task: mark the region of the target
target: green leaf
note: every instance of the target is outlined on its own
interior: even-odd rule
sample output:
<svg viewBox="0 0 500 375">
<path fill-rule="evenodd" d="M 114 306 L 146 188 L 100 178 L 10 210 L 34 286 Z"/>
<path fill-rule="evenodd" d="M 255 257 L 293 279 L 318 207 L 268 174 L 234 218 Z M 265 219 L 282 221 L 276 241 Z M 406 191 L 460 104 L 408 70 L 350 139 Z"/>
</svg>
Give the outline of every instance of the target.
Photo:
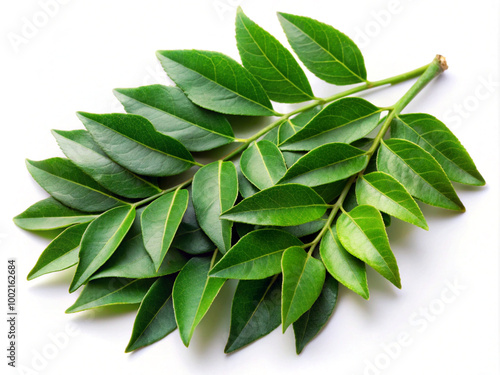
<svg viewBox="0 0 500 375">
<path fill-rule="evenodd" d="M 198 222 L 200 226 L 207 235 L 216 245 L 223 254 L 231 247 L 231 233 L 232 223 L 221 219 L 220 215 L 231 207 L 236 200 L 238 193 L 238 181 L 236 169 L 232 162 L 227 162 L 217 161 L 203 167 L 195 174 L 192 186 L 193 202 Z"/>
<path fill-rule="evenodd" d="M 285 332 L 288 326 L 294 322 L 302 315 L 311 308 L 321 292 L 324 284 L 326 271 L 321 261 L 312 257 L 305 252 L 303 248 L 296 246 L 288 248 L 283 254 L 282 261 L 283 280 L 282 293 L 282 316 L 283 332 Z"/>
<path fill-rule="evenodd" d="M 334 278 L 327 274 L 325 280 L 322 290 L 318 298 L 310 309 L 299 318 L 293 325 L 295 337 L 296 353 L 300 354 L 304 348 L 320 331 L 324 327 L 331 316 L 337 301 L 338 293 L 338 283 Z"/>
<path fill-rule="evenodd" d="M 317 220 L 312 221 L 307 223 L 296 226 L 290 226 L 279 228 L 297 237 L 303 237 L 317 232 L 322 229 L 325 224 L 327 220 L 327 215 L 323 215 L 323 217 Z"/>
<path fill-rule="evenodd" d="M 321 241 L 320 248 L 320 252 L 321 258 L 328 272 L 337 280 L 345 286 L 366 299 L 369 299 L 369 291 L 367 281 L 365 265 L 362 261 L 347 252 L 340 242 L 337 235 L 336 227 L 332 226 L 325 234 Z"/>
<path fill-rule="evenodd" d="M 204 108 L 227 114 L 257 116 L 270 116 L 276 114 L 265 91 L 255 77 L 233 59 L 219 52 L 195 50 L 173 50 L 169 51 L 157 51 L 157 56 L 169 77 L 184 91 L 192 102 Z"/>
<path fill-rule="evenodd" d="M 275 144 L 278 144 L 278 128 L 280 127 L 275 127 L 268 132 L 262 137 L 263 140 L 267 140 Z"/>
<path fill-rule="evenodd" d="M 92 281 L 85 286 L 75 303 L 66 310 L 66 313 L 72 313 L 79 312 L 94 308 L 113 305 L 124 304 L 139 304 L 153 283 L 155 279 L 146 279 L 138 280 L 119 278 L 106 278 Z"/>
<path fill-rule="evenodd" d="M 327 203 L 331 202 L 340 195 L 346 184 L 347 180 L 341 180 L 335 182 L 319 186 L 313 187 L 313 190 L 319 194 L 323 199 Z"/>
<path fill-rule="evenodd" d="M 78 112 L 78 116 L 99 146 L 116 162 L 133 172 L 148 176 L 167 176 L 179 174 L 196 164 L 191 154 L 180 142 L 173 138 L 156 131 L 151 123 L 141 116 L 129 114 L 94 114 L 82 112 Z"/>
<path fill-rule="evenodd" d="M 26 163 L 28 170 L 38 184 L 51 195 L 56 199 L 65 205 L 80 211 L 91 212 L 98 212 L 107 210 L 124 204 L 121 200 L 112 196 L 110 192 L 96 182 L 82 171 L 74 164 L 70 160 L 61 158 L 53 158 L 40 161 L 35 161 L 27 160 Z"/>
<path fill-rule="evenodd" d="M 320 218 L 326 211 L 327 206 L 321 197 L 313 190 L 309 187 L 297 184 L 285 184 L 283 185 L 277 185 L 261 191 L 250 197 L 245 199 L 235 206 L 221 215 L 222 219 L 245 223 L 262 225 L 291 226 L 303 224 Z"/>
<path fill-rule="evenodd" d="M 70 288 L 70 292 L 77 290 L 81 285 L 85 284 L 92 275 L 110 258 L 129 230 L 135 218 L 135 210 L 133 206 L 124 206 L 115 208 L 104 213 L 94 220 L 87 229 L 82 239 L 79 255 L 79 262 L 73 279 Z"/>
<path fill-rule="evenodd" d="M 230 143 L 234 141 L 234 134 L 230 124 L 223 115 L 203 109 L 193 104 L 179 88 L 160 85 L 151 85 L 137 88 L 123 89 L 115 89 L 114 94 L 124 107 L 127 112 L 145 117 L 151 122 L 157 131 L 177 139 L 190 151 L 206 151 Z"/>
<path fill-rule="evenodd" d="M 98 216 L 96 215 L 90 215 L 80 211 L 74 210 L 62 204 L 54 198 L 49 197 L 34 204 L 13 219 L 14 223 L 21 228 L 27 230 L 50 230 L 68 227 L 68 226 L 76 224 L 89 222 Z"/>
<path fill-rule="evenodd" d="M 294 135 L 289 138 L 282 144 L 280 144 L 280 149 L 291 151 L 307 151 L 328 143 L 338 142 L 341 143 L 350 143 L 364 137 L 378 125 L 380 116 L 382 110 L 365 100 L 360 98 L 349 97 L 338 100 L 327 106 L 322 110 Z"/>
<path fill-rule="evenodd" d="M 304 185 L 313 187 L 330 183 L 345 179 L 361 171 L 366 167 L 369 157 L 362 151 L 354 147 L 344 143 L 331 143 L 316 148 L 309 152 L 294 163 L 278 183 L 298 183 Z"/>
<path fill-rule="evenodd" d="M 63 270 L 75 265 L 78 261 L 78 255 L 81 239 L 89 223 L 83 223 L 74 225 L 66 229 L 53 240 L 41 254 L 36 264 L 27 276 L 27 280 L 31 280 L 42 275 Z"/>
<path fill-rule="evenodd" d="M 418 145 L 431 154 L 441 166 L 451 181 L 459 182 L 464 184 L 481 186 L 485 184 L 484 179 L 478 171 L 472 159 L 460 142 L 446 126 L 436 118 L 427 114 L 404 114 L 393 120 L 391 124 L 391 136 L 394 138 L 400 138 L 408 140 Z"/>
<path fill-rule="evenodd" d="M 243 280 L 239 281 L 234 296 L 231 309 L 231 323 L 229 337 L 224 352 L 229 353 L 233 352 L 249 344 L 266 335 L 278 327 L 281 322 L 281 278 L 278 276 L 260 280 Z"/>
<path fill-rule="evenodd" d="M 210 276 L 223 278 L 246 279 L 262 279 L 277 274 L 281 272 L 281 259 L 283 251 L 288 248 L 294 246 L 301 246 L 302 242 L 293 235 L 280 230 L 272 229 L 259 229 L 251 232 L 240 239 L 211 270 Z"/>
<path fill-rule="evenodd" d="M 402 184 L 408 191 L 411 195 L 425 203 L 435 206 L 454 210 L 465 211 L 465 208 L 456 193 L 447 176 L 437 161 L 426 151 L 417 145 L 409 141 L 400 139 L 390 139 L 383 142 L 380 147 L 377 158 L 377 166 L 378 170 L 388 173 Z"/>
<path fill-rule="evenodd" d="M 307 153 L 304 152 L 290 151 L 282 151 L 282 154 L 285 160 L 287 166 L 290 167 L 303 156 Z"/>
<path fill-rule="evenodd" d="M 312 108 L 300 113 L 294 117 L 285 121 L 279 126 L 278 137 L 278 144 L 282 144 L 289 138 L 297 133 L 301 129 L 314 117 L 321 111 L 322 107 L 318 105 Z"/>
<path fill-rule="evenodd" d="M 253 195 L 259 191 L 259 189 L 254 185 L 248 181 L 248 180 L 243 174 L 239 165 L 235 168 L 237 168 L 238 182 L 238 186 L 240 194 L 243 198 L 247 198 Z"/>
<path fill-rule="evenodd" d="M 118 277 L 139 279 L 148 278 L 154 278 L 170 274 L 177 272 L 183 268 L 187 261 L 186 256 L 174 248 L 170 248 L 158 270 L 156 268 L 144 246 L 144 242 L 141 233 L 128 237 L 123 241 L 105 264 L 95 273 L 91 276 L 90 280 L 93 280 L 106 277 Z M 129 233 L 132 232 L 132 228 Z"/>
<path fill-rule="evenodd" d="M 209 258 L 196 257 L 191 259 L 180 272 L 176 279 L 173 289 L 173 304 L 177 323 L 183 343 L 188 346 L 196 327 L 200 322 L 208 310 L 226 280 L 207 276 L 211 266 L 211 262 Z"/>
<path fill-rule="evenodd" d="M 187 208 L 189 195 L 187 190 L 181 189 L 164 195 L 149 204 L 143 212 L 141 216 L 141 224 L 143 235 L 144 245 L 154 264 L 156 270 L 160 267 L 166 254 L 169 249 L 184 214 Z"/>
<path fill-rule="evenodd" d="M 176 323 L 172 300 L 172 290 L 174 282 L 174 277 L 163 277 L 156 280 L 143 298 L 135 319 L 131 337 L 125 352 L 130 352 L 142 347 L 149 345 L 160 340 L 176 329 L 177 325 Z"/>
<path fill-rule="evenodd" d="M 338 238 L 345 249 L 350 253 L 363 261 L 373 268 L 397 287 L 401 289 L 401 284 L 399 272 L 396 260 L 389 244 L 381 214 L 376 208 L 366 205 L 359 205 L 349 212 L 345 212 L 338 218 L 336 226 Z"/>
<path fill-rule="evenodd" d="M 284 103 L 296 103 L 314 99 L 310 85 L 303 71 L 292 55 L 278 40 L 247 17 L 239 7 L 236 18 L 236 37 L 238 49 L 243 64 L 259 81 L 269 96 L 271 100 Z"/>
<path fill-rule="evenodd" d="M 391 176 L 383 172 L 375 172 L 359 177 L 356 184 L 356 196 L 359 204 L 371 205 L 381 211 L 422 228 L 428 231 L 428 226 L 420 209 L 408 191 L 395 179 Z"/>
<path fill-rule="evenodd" d="M 161 189 L 150 182 L 130 172 L 118 164 L 112 161 L 102 150 L 87 131 L 83 130 L 64 131 L 56 130 L 51 130 L 64 154 L 76 165 L 95 180 L 102 186 L 116 194 L 129 198 L 144 198 L 155 194 L 161 192 Z"/>
<path fill-rule="evenodd" d="M 309 70 L 322 80 L 337 85 L 347 85 L 366 81 L 366 71 L 362 54 L 354 42 L 348 37 L 331 26 L 310 18 L 283 13 L 278 13 L 279 20 L 293 49 L 300 59 Z"/>
<path fill-rule="evenodd" d="M 276 184 L 286 173 L 286 168 L 285 161 L 281 152 L 277 146 L 271 142 L 266 140 L 262 140 L 253 144 L 246 150 L 242 154 L 240 162 L 241 170 L 244 176 L 259 189 L 262 190 L 270 187 Z"/>
</svg>

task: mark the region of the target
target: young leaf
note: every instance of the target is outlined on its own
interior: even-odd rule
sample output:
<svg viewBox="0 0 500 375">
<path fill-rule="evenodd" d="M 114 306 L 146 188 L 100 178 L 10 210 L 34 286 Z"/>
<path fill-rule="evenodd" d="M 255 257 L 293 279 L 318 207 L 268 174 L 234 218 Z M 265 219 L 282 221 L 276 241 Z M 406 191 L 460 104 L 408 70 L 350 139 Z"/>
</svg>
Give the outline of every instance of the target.
<svg viewBox="0 0 500 375">
<path fill-rule="evenodd" d="M 187 190 L 181 189 L 164 195 L 152 202 L 143 212 L 141 216 L 141 224 L 145 248 L 153 261 L 156 271 L 160 267 L 166 254 L 169 249 L 184 214 L 187 208 L 189 195 Z"/>
<path fill-rule="evenodd" d="M 139 233 L 132 237 L 128 237 L 123 241 L 105 264 L 95 273 L 91 276 L 90 280 L 93 280 L 106 277 L 118 277 L 139 279 L 148 278 L 154 278 L 174 273 L 180 271 L 187 262 L 187 257 L 183 254 L 174 248 L 170 248 L 157 271 L 156 268 L 144 246 L 142 235 Z M 132 232 L 131 228 L 128 235 Z"/>
<path fill-rule="evenodd" d="M 344 34 L 335 29 L 331 26 L 310 18 L 283 13 L 278 13 L 279 20 L 287 36 L 289 42 L 293 49 L 300 59 L 309 70 L 321 79 L 336 85 L 347 85 L 366 81 L 366 71 L 363 57 L 360 51 L 353 41 Z"/>
<path fill-rule="evenodd" d="M 224 352 L 229 353 L 233 352 L 255 341 L 271 332 L 279 326 L 281 322 L 281 278 L 278 276 L 260 280 L 243 280 L 239 281 L 233 299 L 231 310 L 231 323 L 229 337 Z"/>
<path fill-rule="evenodd" d="M 129 198 L 144 198 L 160 192 L 162 190 L 150 182 L 130 172 L 110 159 L 95 142 L 90 134 L 85 130 L 62 131 L 58 130 L 53 130 L 52 132 L 64 154 L 76 165 L 95 180 L 102 186 L 116 194 Z"/>
<path fill-rule="evenodd" d="M 203 109 L 193 104 L 179 88 L 160 85 L 159 84 L 128 89 L 115 89 L 114 94 L 124 107 L 127 112 L 145 117 L 151 122 L 157 131 L 176 139 L 184 145 L 189 151 L 206 151 L 230 143 L 234 141 L 234 134 L 230 124 L 223 115 Z"/>
<path fill-rule="evenodd" d="M 89 282 L 82 291 L 75 303 L 66 310 L 66 313 L 72 313 L 79 312 L 94 308 L 120 304 L 138 304 L 140 303 L 154 281 L 154 279 L 148 279 L 138 280 L 119 278 L 106 278 Z"/>
<path fill-rule="evenodd" d="M 187 95 L 190 100 L 201 107 L 222 113 L 237 115 L 262 116 L 271 116 L 275 114 L 268 97 L 261 85 L 252 74 L 230 57 L 218 52 L 195 50 L 172 50 L 170 51 L 157 51 L 157 56 L 166 72 L 169 76 Z"/>
<path fill-rule="evenodd" d="M 224 283 L 226 279 L 214 278 L 210 278 L 208 274 L 211 264 L 210 258 L 195 257 L 191 259 L 180 272 L 176 279 L 173 289 L 173 303 L 175 314 L 177 324 L 179 328 L 181 338 L 184 344 L 188 346 L 196 327 L 208 310 Z"/>
<path fill-rule="evenodd" d="M 428 226 L 420 209 L 406 189 L 395 179 L 391 176 L 383 172 L 373 172 L 358 178 L 356 185 L 356 197 L 359 204 L 371 205 L 381 211 L 422 228 L 428 231 Z"/>
<path fill-rule="evenodd" d="M 321 217 L 326 211 L 327 206 L 321 197 L 313 190 L 309 187 L 297 184 L 285 184 L 283 185 L 277 185 L 261 191 L 250 197 L 245 199 L 235 206 L 221 215 L 222 219 L 245 223 L 262 225 L 291 226 L 303 224 Z"/>
<path fill-rule="evenodd" d="M 73 266 L 78 263 L 78 255 L 81 239 L 89 223 L 83 223 L 74 225 L 66 229 L 53 240 L 41 254 L 36 264 L 27 276 L 27 280 L 31 280 L 42 275 L 63 270 Z"/>
<path fill-rule="evenodd" d="M 52 196 L 65 205 L 80 211 L 91 212 L 101 212 L 125 204 L 120 200 L 112 196 L 110 192 L 96 182 L 82 171 L 74 164 L 70 160 L 61 158 L 53 158 L 45 160 L 37 161 L 26 160 L 28 170 L 38 184 Z"/>
<path fill-rule="evenodd" d="M 142 301 L 136 316 L 131 337 L 125 352 L 130 352 L 142 347 L 149 345 L 160 340 L 177 328 L 172 301 L 172 290 L 174 282 L 174 278 L 169 276 L 157 279 L 147 292 Z"/>
<path fill-rule="evenodd" d="M 425 203 L 435 206 L 454 210 L 465 211 L 465 208 L 456 193 L 447 176 L 437 161 L 426 151 L 417 145 L 406 140 L 393 138 L 382 142 L 377 157 L 377 169 L 392 176 L 402 184 L 408 191 L 411 195 Z"/>
<path fill-rule="evenodd" d="M 349 97 L 338 100 L 327 106 L 323 109 L 295 134 L 289 138 L 282 144 L 280 144 L 280 149 L 291 151 L 307 151 L 328 143 L 338 142 L 341 143 L 350 143 L 363 137 L 370 132 L 378 125 L 380 114 L 382 110 L 365 100 L 360 98 Z"/>
<path fill-rule="evenodd" d="M 86 282 L 111 256 L 126 235 L 134 220 L 135 216 L 135 210 L 133 206 L 124 206 L 115 208 L 104 213 L 94 220 L 87 229 L 82 239 L 79 255 L 79 262 L 73 279 L 70 288 L 70 292 L 73 292 Z"/>
<path fill-rule="evenodd" d="M 68 227 L 68 226 L 76 224 L 89 222 L 98 216 L 96 215 L 90 215 L 80 211 L 74 210 L 62 204 L 54 198 L 49 197 L 34 204 L 13 219 L 15 224 L 19 227 L 26 230 L 50 230 Z"/>
<path fill-rule="evenodd" d="M 190 153 L 180 142 L 173 138 L 157 132 L 148 120 L 140 116 L 128 114 L 94 114 L 82 112 L 78 112 L 78 116 L 99 146 L 116 162 L 135 173 L 150 176 L 167 176 L 174 175 L 184 172 L 196 163 Z"/>
<path fill-rule="evenodd" d="M 289 103 L 295 103 L 315 99 L 309 83 L 303 71 L 291 54 L 278 40 L 247 17 L 239 7 L 237 11 L 236 22 L 236 37 L 238 49 L 243 64 L 259 81 L 269 96 L 271 100 L 278 102 Z"/>
<path fill-rule="evenodd" d="M 368 162 L 369 157 L 362 151 L 354 147 L 344 143 L 331 143 L 316 148 L 309 152 L 294 163 L 278 183 L 297 183 L 312 187 L 330 183 L 345 179 L 359 172 L 365 168 Z"/>
<path fill-rule="evenodd" d="M 394 138 L 400 138 L 408 140 L 418 145 L 428 152 L 439 162 L 451 181 L 459 182 L 464 184 L 481 186 L 485 184 L 484 179 L 478 171 L 473 161 L 465 149 L 460 142 L 444 124 L 433 116 L 426 114 L 407 114 L 398 116 L 391 124 L 391 136 Z"/>
<path fill-rule="evenodd" d="M 373 268 L 397 287 L 401 289 L 401 284 L 399 272 L 395 257 L 390 247 L 381 214 L 378 210 L 371 206 L 365 205 L 355 206 L 350 212 L 344 212 L 337 220 L 336 228 L 339 240 L 343 247 L 350 253 L 363 261 Z"/>
<path fill-rule="evenodd" d="M 279 126 L 278 137 L 278 144 L 282 144 L 289 138 L 297 133 L 301 129 L 315 116 L 321 111 L 322 107 L 320 106 L 316 106 L 312 108 L 300 113 L 294 117 L 285 121 Z"/>
<path fill-rule="evenodd" d="M 310 309 L 322 291 L 325 279 L 325 269 L 321 261 L 310 256 L 301 247 L 296 246 L 288 248 L 283 254 L 282 261 L 283 280 L 282 293 L 282 318 L 283 332 L 285 332 L 288 326 L 297 320 L 303 314 Z"/>
<path fill-rule="evenodd" d="M 283 251 L 288 248 L 294 246 L 301 246 L 302 242 L 293 235 L 280 230 L 272 229 L 259 229 L 251 232 L 240 239 L 210 271 L 210 276 L 223 278 L 246 279 L 262 279 L 276 274 L 281 272 L 281 259 Z"/>
<path fill-rule="evenodd" d="M 281 152 L 277 146 L 269 141 L 265 140 L 260 141 L 252 144 L 248 149 L 244 151 L 241 157 L 240 164 L 243 175 L 259 189 L 262 190 L 270 187 L 276 184 L 283 176 L 286 172 L 286 168 L 285 161 Z"/>
<path fill-rule="evenodd" d="M 198 222 L 200 226 L 207 235 L 216 245 L 223 254 L 231 247 L 231 233 L 232 223 L 221 219 L 220 215 L 225 211 L 232 207 L 238 195 L 238 182 L 237 173 L 234 164 L 231 162 L 216 161 L 203 167 L 195 174 L 192 186 L 193 202 Z"/>
<path fill-rule="evenodd" d="M 320 331 L 326 324 L 332 314 L 337 301 L 338 291 L 338 282 L 334 278 L 327 274 L 325 280 L 321 293 L 310 309 L 301 316 L 298 320 L 293 323 L 295 338 L 296 353 L 300 354 L 304 348 Z"/>
<path fill-rule="evenodd" d="M 328 272 L 337 280 L 345 286 L 366 299 L 369 299 L 369 291 L 367 281 L 365 265 L 363 262 L 346 251 L 340 242 L 337 235 L 336 227 L 332 226 L 325 234 L 321 241 L 320 248 L 320 256 Z"/>
</svg>

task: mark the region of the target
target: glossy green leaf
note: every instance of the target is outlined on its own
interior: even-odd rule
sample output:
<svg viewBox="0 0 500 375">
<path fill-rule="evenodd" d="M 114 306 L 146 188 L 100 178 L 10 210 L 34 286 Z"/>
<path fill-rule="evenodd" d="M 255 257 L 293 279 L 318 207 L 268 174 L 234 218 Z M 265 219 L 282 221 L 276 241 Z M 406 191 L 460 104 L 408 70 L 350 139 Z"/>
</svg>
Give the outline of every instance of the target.
<svg viewBox="0 0 500 375">
<path fill-rule="evenodd" d="M 363 57 L 359 49 L 351 39 L 331 26 L 310 18 L 283 13 L 278 13 L 278 17 L 290 43 L 295 52 L 307 68 L 318 77 L 330 83 L 338 85 L 347 85 L 366 81 L 366 71 Z"/>
<path fill-rule="evenodd" d="M 51 195 L 56 199 L 65 205 L 78 210 L 88 212 L 98 212 L 107 210 L 124 204 L 121 200 L 112 196 L 112 193 L 100 185 L 82 171 L 74 164 L 70 160 L 61 158 L 53 158 L 40 161 L 35 161 L 27 160 L 26 163 L 28 170 L 38 184 Z"/>
<path fill-rule="evenodd" d="M 253 144 L 243 152 L 240 161 L 241 170 L 244 176 L 259 189 L 262 190 L 270 187 L 276 184 L 286 173 L 286 168 L 285 161 L 281 152 L 277 146 L 271 142 L 266 140 L 262 140 Z"/>
<path fill-rule="evenodd" d="M 321 197 L 313 190 L 309 187 L 297 184 L 285 184 L 283 185 L 277 185 L 261 191 L 250 197 L 245 199 L 235 206 L 221 215 L 222 219 L 252 224 L 265 225 L 288 226 L 300 225 L 319 218 L 326 212 L 327 206 Z"/>
<path fill-rule="evenodd" d="M 260 82 L 271 100 L 286 103 L 296 103 L 314 99 L 310 85 L 303 71 L 292 55 L 278 40 L 247 17 L 239 7 L 236 18 L 236 37 L 238 49 L 243 64 Z"/>
<path fill-rule="evenodd" d="M 283 282 L 282 287 L 282 318 L 283 332 L 285 332 L 288 326 L 296 321 L 302 315 L 311 308 L 321 292 L 325 281 L 325 267 L 321 261 L 309 255 L 301 247 L 296 246 L 288 248 L 283 254 L 282 259 Z"/>
<path fill-rule="evenodd" d="M 187 262 L 187 257 L 175 248 L 170 248 L 157 271 L 156 268 L 144 245 L 143 236 L 139 233 L 131 237 L 127 236 L 106 263 L 101 267 L 91 276 L 90 280 L 93 280 L 106 277 L 118 277 L 139 279 L 160 277 L 180 271 Z"/>
<path fill-rule="evenodd" d="M 123 105 L 127 112 L 145 117 L 151 122 L 157 131 L 177 139 L 190 151 L 205 151 L 233 142 L 234 136 L 231 126 L 223 115 L 203 109 L 193 104 L 179 88 L 155 84 L 143 87 L 124 89 L 115 89 L 114 94 Z"/>
<path fill-rule="evenodd" d="M 382 142 L 377 157 L 377 166 L 378 170 L 388 173 L 402 184 L 408 191 L 411 195 L 425 203 L 435 206 L 454 210 L 465 211 L 464 207 L 457 195 L 447 176 L 437 161 L 426 151 L 414 143 L 406 140 L 398 139 L 393 138 Z"/>
<path fill-rule="evenodd" d="M 428 152 L 438 161 L 449 178 L 452 181 L 470 185 L 485 185 L 484 179 L 478 171 L 472 159 L 460 142 L 446 126 L 446 125 L 433 116 L 426 114 L 406 114 L 398 116 L 391 124 L 391 136 L 394 138 L 399 138 L 408 140 L 418 145 Z"/>
<path fill-rule="evenodd" d="M 344 143 L 331 143 L 316 148 L 306 154 L 290 167 L 279 183 L 298 183 L 304 185 L 313 187 L 330 183 L 345 179 L 361 171 L 366 167 L 369 157 L 362 151 L 354 147 Z"/>
<path fill-rule="evenodd" d="M 263 116 L 270 116 L 275 114 L 268 97 L 261 85 L 252 74 L 230 57 L 218 52 L 195 50 L 173 50 L 169 51 L 157 51 L 157 56 L 169 77 L 185 92 L 190 100 L 201 107 L 222 113 L 238 115 Z"/>
<path fill-rule="evenodd" d="M 149 204 L 143 212 L 141 216 L 141 224 L 143 235 L 144 245 L 154 264 L 156 269 L 160 267 L 166 254 L 169 249 L 180 223 L 187 208 L 189 195 L 187 190 L 181 189 L 164 195 Z"/>
<path fill-rule="evenodd" d="M 85 223 L 93 220 L 98 215 L 90 215 L 86 213 L 72 209 L 62 204 L 54 198 L 49 197 L 34 204 L 13 219 L 15 224 L 19 227 L 26 230 L 50 230 L 68 227 L 68 226 L 81 223 Z"/>
<path fill-rule="evenodd" d="M 297 321 L 293 323 L 295 338 L 296 353 L 300 354 L 304 348 L 320 331 L 326 324 L 331 316 L 336 305 L 338 294 L 338 283 L 334 278 L 327 274 L 325 280 L 321 293 L 311 308 L 300 317 Z"/>
<path fill-rule="evenodd" d="M 357 179 L 356 188 L 356 196 L 359 204 L 371 205 L 381 211 L 422 228 L 428 230 L 428 226 L 420 209 L 410 194 L 396 179 L 384 172 L 372 172 Z"/>
<path fill-rule="evenodd" d="M 158 193 L 162 190 L 150 182 L 130 172 L 109 158 L 93 139 L 91 135 L 85 130 L 62 131 L 58 130 L 53 130 L 52 132 L 64 154 L 81 169 L 95 180 L 102 186 L 116 194 L 129 198 L 144 198 Z"/>
<path fill-rule="evenodd" d="M 213 268 L 210 272 L 210 276 L 223 278 L 246 279 L 262 279 L 276 274 L 281 272 L 281 259 L 283 251 L 288 248 L 294 246 L 301 246 L 302 242 L 298 238 L 293 235 L 283 231 L 275 229 L 259 229 L 251 232 L 240 239 L 224 256 Z"/>
<path fill-rule="evenodd" d="M 280 325 L 281 321 L 281 278 L 278 276 L 260 280 L 240 280 L 234 295 L 231 310 L 231 323 L 229 336 L 225 349 L 225 353 L 230 353 L 243 347 L 270 333 Z"/>
<path fill-rule="evenodd" d="M 215 278 L 211 278 L 207 275 L 210 269 L 211 262 L 209 258 L 196 257 L 191 259 L 180 272 L 176 279 L 173 289 L 173 304 L 177 323 L 183 343 L 188 346 L 196 327 L 200 322 L 208 310 L 224 283 L 226 279 Z"/>
<path fill-rule="evenodd" d="M 173 138 L 158 132 L 148 120 L 138 115 L 126 114 L 94 114 L 82 112 L 78 112 L 78 116 L 94 139 L 104 151 L 108 155 L 116 162 L 133 172 L 148 176 L 167 176 L 179 174 L 196 164 L 191 154 L 180 142 Z"/>
<path fill-rule="evenodd" d="M 244 198 L 247 198 L 253 195 L 259 191 L 259 189 L 249 181 L 248 180 L 243 174 L 239 166 L 237 167 L 238 183 L 238 187 L 240 195 Z"/>
<path fill-rule="evenodd" d="M 216 245 L 223 254 L 231 247 L 231 233 L 232 223 L 220 218 L 221 214 L 233 206 L 238 194 L 238 181 L 236 169 L 232 162 L 228 162 L 216 161 L 201 168 L 194 176 L 192 187 L 193 202 L 198 222 L 200 226 L 207 235 Z"/>
<path fill-rule="evenodd" d="M 327 106 L 322 110 L 294 135 L 287 139 L 280 147 L 283 150 L 294 151 L 311 150 L 319 146 L 329 143 L 337 142 L 342 143 L 350 143 L 364 137 L 378 125 L 380 116 L 382 110 L 365 100 L 360 98 L 349 97 L 338 100 Z"/>
<path fill-rule="evenodd" d="M 313 118 L 321 111 L 322 107 L 320 106 L 316 106 L 312 108 L 300 113 L 292 118 L 285 121 L 279 126 L 278 137 L 278 144 L 282 144 L 289 138 L 297 133 L 301 129 Z"/>
<path fill-rule="evenodd" d="M 73 279 L 70 288 L 70 292 L 73 292 L 88 281 L 88 280 L 111 256 L 117 248 L 129 230 L 135 218 L 135 210 L 133 206 L 123 206 L 115 208 L 104 213 L 94 220 L 87 229 L 82 239 L 79 255 L 79 262 Z"/>
<path fill-rule="evenodd" d="M 73 305 L 66 310 L 66 313 L 72 313 L 79 312 L 94 308 L 122 304 L 139 304 L 153 283 L 155 279 L 145 279 L 139 280 L 119 278 L 106 278 L 92 281 L 86 285 Z"/>
<path fill-rule="evenodd" d="M 369 299 L 369 291 L 367 281 L 365 265 L 362 261 L 352 255 L 343 247 L 338 238 L 335 226 L 332 226 L 325 234 L 321 241 L 320 248 L 320 252 L 321 258 L 328 272 L 337 280 L 345 286 L 366 299 Z"/>
<path fill-rule="evenodd" d="M 177 325 L 176 323 L 172 300 L 172 291 L 174 282 L 174 278 L 166 276 L 158 279 L 150 288 L 144 297 L 139 308 L 135 319 L 131 337 L 125 352 L 130 352 L 142 347 L 149 345 L 160 340 L 176 329 Z"/>
<path fill-rule="evenodd" d="M 78 255 L 81 239 L 89 223 L 83 223 L 74 225 L 66 229 L 53 240 L 42 253 L 35 265 L 28 275 L 26 279 L 31 280 L 42 275 L 63 270 L 73 266 L 78 263 Z"/>
<path fill-rule="evenodd" d="M 399 272 L 396 260 L 390 247 L 381 214 L 376 208 L 366 205 L 361 205 L 354 208 L 349 212 L 345 212 L 338 218 L 336 226 L 338 238 L 343 247 L 350 253 L 363 261 L 373 268 L 397 287 L 401 289 L 401 284 Z"/>
</svg>

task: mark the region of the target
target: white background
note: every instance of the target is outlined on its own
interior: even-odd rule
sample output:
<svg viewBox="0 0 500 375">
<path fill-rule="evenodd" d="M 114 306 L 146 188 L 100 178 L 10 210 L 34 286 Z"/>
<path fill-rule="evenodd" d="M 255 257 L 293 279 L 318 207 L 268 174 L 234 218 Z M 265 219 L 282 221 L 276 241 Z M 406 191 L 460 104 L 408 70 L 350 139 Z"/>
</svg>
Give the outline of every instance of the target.
<svg viewBox="0 0 500 375">
<path fill-rule="evenodd" d="M 496 1 L 412 1 L 408 0 L 326 1 L 213 0 L 181 1 L 149 0 L 67 1 L 44 18 L 40 1 L 2 1 L 0 8 L 1 47 L 0 72 L 2 113 L 1 164 L 0 284 L 5 285 L 7 257 L 18 258 L 19 361 L 24 373 L 63 374 L 140 373 L 203 374 L 295 374 L 312 373 L 348 375 L 377 374 L 439 374 L 498 375 L 499 335 L 498 315 L 499 143 L 498 5 Z M 33 181 L 24 167 L 24 158 L 39 160 L 61 154 L 49 130 L 82 128 L 73 112 L 79 110 L 101 113 L 120 110 L 111 93 L 111 88 L 168 82 L 155 60 L 154 50 L 189 48 L 217 50 L 238 58 L 234 37 L 234 18 L 236 5 L 241 4 L 247 15 L 287 44 L 274 13 L 278 10 L 312 17 L 335 26 L 356 40 L 364 53 L 369 79 L 376 80 L 413 69 L 431 61 L 437 52 L 447 57 L 450 69 L 411 103 L 405 111 L 430 113 L 445 121 L 467 148 L 488 183 L 485 188 L 456 187 L 468 211 L 463 215 L 423 206 L 431 230 L 427 232 L 395 220 L 388 233 L 401 270 L 403 290 L 397 290 L 373 271 L 368 271 L 371 298 L 368 302 L 342 287 L 335 313 L 324 331 L 297 357 L 294 352 L 293 331 L 282 334 L 278 330 L 234 355 L 222 354 L 229 328 L 230 300 L 235 284 L 226 285 L 196 332 L 189 348 L 183 346 L 177 332 L 150 347 L 129 355 L 123 353 L 133 324 L 134 308 L 119 308 L 65 316 L 64 311 L 77 297 L 67 293 L 72 271 L 42 277 L 29 283 L 24 279 L 48 240 L 14 227 L 11 218 L 46 195 Z M 406 83 L 387 89 L 370 92 L 364 96 L 378 105 L 391 105 L 411 84 Z M 326 96 L 342 89 L 322 83 L 309 73 L 316 94 Z M 0 328 L 0 373 L 5 373 L 6 322 Z M 69 330 L 74 334 L 57 348 L 52 343 L 53 337 Z M 26 22 L 34 19 L 40 25 L 35 31 L 23 29 Z M 6 305 L 5 292 L 0 292 L 0 305 Z M 394 345 L 403 333 L 405 341 Z"/>
</svg>

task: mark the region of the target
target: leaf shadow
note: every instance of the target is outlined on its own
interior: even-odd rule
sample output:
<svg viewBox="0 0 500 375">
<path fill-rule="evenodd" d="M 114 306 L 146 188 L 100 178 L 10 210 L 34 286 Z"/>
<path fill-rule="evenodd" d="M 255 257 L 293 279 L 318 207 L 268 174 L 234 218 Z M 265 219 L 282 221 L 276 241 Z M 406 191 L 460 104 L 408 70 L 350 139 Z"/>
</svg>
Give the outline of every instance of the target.
<svg viewBox="0 0 500 375">
<path fill-rule="evenodd" d="M 37 289 L 58 288 L 63 287 L 67 290 L 73 278 L 75 268 L 73 267 L 67 269 L 62 271 L 40 276 L 40 277 L 33 280 L 37 280 L 37 284 L 31 285 L 31 288 L 37 290 Z"/>
</svg>

